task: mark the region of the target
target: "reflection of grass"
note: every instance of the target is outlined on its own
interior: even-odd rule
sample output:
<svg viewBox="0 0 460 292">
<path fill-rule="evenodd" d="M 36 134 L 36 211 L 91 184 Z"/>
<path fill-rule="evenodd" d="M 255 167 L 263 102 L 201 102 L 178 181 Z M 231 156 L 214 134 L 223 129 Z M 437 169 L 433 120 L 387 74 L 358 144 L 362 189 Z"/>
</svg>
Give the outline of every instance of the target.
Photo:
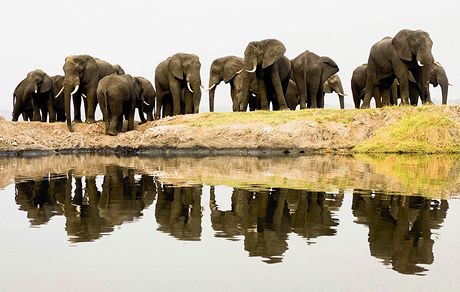
<svg viewBox="0 0 460 292">
<path fill-rule="evenodd" d="M 392 124 L 383 127 L 377 130 L 374 136 L 358 144 L 355 148 L 356 152 L 365 152 L 370 153 L 374 152 L 389 153 L 452 153 L 460 151 L 460 144 L 455 134 L 458 134 L 460 128 L 456 123 L 444 115 L 442 111 L 434 111 L 426 110 L 421 106 L 419 110 L 410 110 L 408 114 Z"/>
<path fill-rule="evenodd" d="M 342 123 L 349 123 L 353 116 L 354 110 L 313 110 L 284 111 L 266 111 L 244 112 L 211 113 L 204 113 L 196 115 L 191 118 L 174 120 L 169 122 L 171 124 L 181 124 L 196 127 L 208 126 L 229 125 L 234 124 L 261 123 L 274 126 L 297 120 L 309 120 L 319 122 L 319 123 L 332 121 Z"/>
</svg>

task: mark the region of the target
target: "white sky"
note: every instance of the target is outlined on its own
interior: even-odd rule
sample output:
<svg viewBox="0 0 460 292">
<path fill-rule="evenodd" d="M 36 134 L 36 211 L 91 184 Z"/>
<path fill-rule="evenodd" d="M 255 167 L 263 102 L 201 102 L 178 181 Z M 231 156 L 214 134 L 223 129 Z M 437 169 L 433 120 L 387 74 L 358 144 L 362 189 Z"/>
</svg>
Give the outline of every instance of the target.
<svg viewBox="0 0 460 292">
<path fill-rule="evenodd" d="M 460 1 L 445 0 L 435 1 L 416 0 L 404 1 L 400 0 L 372 1 L 357 0 L 339 1 L 248 0 L 220 1 L 161 1 L 133 0 L 97 1 L 93 0 L 65 1 L 52 0 L 32 1 L 17 0 L 2 2 L 0 9 L 0 110 L 8 120 L 12 109 L 12 93 L 16 85 L 33 69 L 40 68 L 50 75 L 63 74 L 62 67 L 65 57 L 71 54 L 88 54 L 122 66 L 126 72 L 132 75 L 141 75 L 153 81 L 155 65 L 176 52 L 190 52 L 200 56 L 202 84 L 207 87 L 211 62 L 216 58 L 232 54 L 242 56 L 248 42 L 268 38 L 276 38 L 282 41 L 287 48 L 286 56 L 291 59 L 307 49 L 321 55 L 326 55 L 334 59 L 340 68 L 339 74 L 347 94 L 347 108 L 352 106 L 350 83 L 351 74 L 355 67 L 366 62 L 371 45 L 385 36 L 392 36 L 402 28 L 421 29 L 428 31 L 434 43 L 433 52 L 435 57 L 445 68 L 451 83 L 457 86 L 450 87 L 449 100 L 456 104 L 460 99 L 460 60 L 454 55 L 460 53 L 459 29 L 460 25 Z M 216 110 L 231 111 L 229 87 L 221 83 L 216 92 Z M 339 107 L 336 94 L 327 96 L 326 107 Z M 208 95 L 205 91 L 202 97 L 201 112 L 208 111 Z M 440 103 L 440 88 L 431 89 L 435 103 Z"/>
</svg>

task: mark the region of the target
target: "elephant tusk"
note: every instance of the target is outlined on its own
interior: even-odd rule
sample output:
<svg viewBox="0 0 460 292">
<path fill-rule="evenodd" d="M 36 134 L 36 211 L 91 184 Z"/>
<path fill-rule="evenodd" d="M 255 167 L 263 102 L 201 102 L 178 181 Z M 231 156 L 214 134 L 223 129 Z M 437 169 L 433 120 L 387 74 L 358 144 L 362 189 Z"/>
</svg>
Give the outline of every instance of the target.
<svg viewBox="0 0 460 292">
<path fill-rule="evenodd" d="M 454 85 L 449 83 L 448 86 L 454 86 Z"/>
<path fill-rule="evenodd" d="M 254 67 L 250 70 L 245 70 L 249 73 L 254 73 L 256 70 L 257 66 L 255 64 Z"/>
<path fill-rule="evenodd" d="M 242 69 L 236 72 L 236 74 L 238 74 L 242 73 L 243 69 L 242 67 Z"/>
<path fill-rule="evenodd" d="M 417 60 L 417 64 L 421 67 L 425 66 L 420 62 L 422 61 Z"/>
<path fill-rule="evenodd" d="M 206 90 L 209 91 L 216 87 L 216 84 L 215 83 Z"/>
<path fill-rule="evenodd" d="M 204 90 L 205 89 L 204 86 L 200 85 L 200 88 Z"/>
<path fill-rule="evenodd" d="M 149 104 L 145 101 L 143 101 L 144 104 L 148 106 L 150 106 L 150 104 Z"/>
<path fill-rule="evenodd" d="M 72 90 L 71 95 L 73 95 L 78 91 L 79 87 L 79 85 L 77 85 L 73 91 Z"/>
<path fill-rule="evenodd" d="M 55 99 L 56 98 L 60 95 L 61 95 L 64 89 L 64 87 L 60 88 L 62 89 L 56 94 L 58 95 L 55 95 Z"/>
<path fill-rule="evenodd" d="M 339 96 L 343 97 L 348 96 L 346 94 L 342 93 L 338 93 Z"/>
<path fill-rule="evenodd" d="M 86 99 L 87 98 L 85 94 L 82 93 L 82 95 L 81 93 L 82 97 Z"/>
<path fill-rule="evenodd" d="M 189 91 L 193 93 L 195 91 L 192 90 L 189 82 L 187 82 L 187 87 Z"/>
<path fill-rule="evenodd" d="M 434 60 L 434 64 L 438 66 L 442 66 L 439 62 L 435 61 Z"/>
<path fill-rule="evenodd" d="M 37 93 L 37 89 L 35 89 L 34 91 L 35 95 Z"/>
</svg>

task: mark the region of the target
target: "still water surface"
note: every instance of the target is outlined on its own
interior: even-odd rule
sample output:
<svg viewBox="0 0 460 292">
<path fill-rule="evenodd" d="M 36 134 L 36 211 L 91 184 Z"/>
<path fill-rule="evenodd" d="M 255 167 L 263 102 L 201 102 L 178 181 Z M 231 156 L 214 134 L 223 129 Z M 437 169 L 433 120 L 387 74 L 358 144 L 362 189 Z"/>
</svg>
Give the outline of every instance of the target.
<svg viewBox="0 0 460 292">
<path fill-rule="evenodd" d="M 0 238 L 0 291 L 94 291 L 175 291 L 179 290 L 222 291 L 286 290 L 341 291 L 457 291 L 460 286 L 460 202 L 457 198 L 460 188 L 460 158 L 455 156 L 436 156 L 422 157 L 400 156 L 366 157 L 320 156 L 263 158 L 247 157 L 174 157 L 164 158 L 84 156 L 0 159 Z"/>
</svg>

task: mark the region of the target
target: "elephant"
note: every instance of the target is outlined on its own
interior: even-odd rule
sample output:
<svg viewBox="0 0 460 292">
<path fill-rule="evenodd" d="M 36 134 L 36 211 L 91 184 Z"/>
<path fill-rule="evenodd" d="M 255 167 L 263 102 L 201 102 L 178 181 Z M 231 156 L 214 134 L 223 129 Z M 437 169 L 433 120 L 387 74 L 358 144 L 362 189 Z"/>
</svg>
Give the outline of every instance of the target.
<svg viewBox="0 0 460 292">
<path fill-rule="evenodd" d="M 141 120 L 141 124 L 146 122 L 144 115 L 145 112 L 147 115 L 147 121 L 153 121 L 153 113 L 155 105 L 156 92 L 151 82 L 147 79 L 143 77 L 137 76 L 135 78 L 140 82 L 142 97 L 137 101 L 137 105 L 139 116 Z"/>
<path fill-rule="evenodd" d="M 284 56 L 286 49 L 281 41 L 274 39 L 267 39 L 259 41 L 253 41 L 248 44 L 244 53 L 243 67 L 244 71 L 242 88 L 240 96 L 240 111 L 246 111 L 249 101 L 249 86 L 254 74 L 257 81 L 261 110 L 269 110 L 269 103 L 269 97 L 274 101 L 273 106 L 274 111 L 278 109 L 284 110 L 288 109 L 285 98 L 285 93 L 287 89 L 291 73 L 290 62 L 288 58 Z"/>
<path fill-rule="evenodd" d="M 156 67 L 155 74 L 155 86 L 157 95 L 157 99 L 155 115 L 155 119 L 159 119 L 161 110 L 163 107 L 163 99 L 167 96 L 171 97 L 172 103 L 172 115 L 198 113 L 201 97 L 201 83 L 200 70 L 201 66 L 198 55 L 193 54 L 181 53 L 177 53 L 163 61 Z"/>
<path fill-rule="evenodd" d="M 336 92 L 339 98 L 340 108 L 344 110 L 344 96 L 346 96 L 343 89 L 342 83 L 340 78 L 337 74 L 333 74 L 323 85 L 323 98 L 326 93 Z M 297 89 L 296 83 L 291 78 L 288 88 L 286 92 L 286 100 L 289 110 L 295 110 L 297 106 L 300 102 L 299 92 Z"/>
<path fill-rule="evenodd" d="M 123 116 L 128 120 L 128 131 L 133 130 L 134 128 L 134 117 L 136 106 L 139 99 L 142 103 L 142 95 L 141 80 L 135 78 L 128 74 L 120 75 L 112 74 L 101 79 L 98 86 L 97 93 L 97 98 L 103 114 L 103 119 L 105 123 L 105 133 L 114 136 L 121 132 Z"/>
<path fill-rule="evenodd" d="M 81 122 L 80 108 L 81 104 L 81 96 L 87 96 L 84 100 L 86 117 L 86 122 L 91 123 L 95 122 L 95 108 L 97 104 L 96 94 L 99 81 L 104 77 L 111 74 L 115 74 L 117 69 L 109 63 L 88 55 L 75 55 L 66 57 L 63 67 L 65 75 L 64 77 L 63 88 L 67 126 L 70 132 L 74 132 L 71 121 L 70 97 L 73 96 L 74 108 L 74 122 Z"/>
<path fill-rule="evenodd" d="M 409 72 L 412 73 L 420 89 L 423 103 L 432 103 L 429 95 L 428 84 L 434 60 L 432 53 L 432 47 L 433 43 L 428 33 L 421 30 L 415 30 L 402 29 L 392 38 L 387 36 L 372 46 L 368 59 L 367 74 L 364 100 L 361 108 L 369 108 L 374 88 L 384 79 L 393 81 L 396 77 L 400 87 L 401 97 L 401 105 L 409 105 Z"/>
<path fill-rule="evenodd" d="M 23 121 L 32 121 L 33 115 L 32 101 L 30 95 L 23 95 L 25 87 L 26 79 L 23 79 L 16 87 L 13 93 L 13 104 L 12 121 L 18 121 L 19 115 L 22 115 Z"/>
<path fill-rule="evenodd" d="M 112 66 L 114 71 L 114 74 L 118 75 L 122 75 L 126 73 L 125 72 L 122 67 L 118 64 L 116 64 Z"/>
<path fill-rule="evenodd" d="M 36 70 L 29 72 L 26 77 L 17 87 L 13 95 L 15 100 L 14 99 L 13 121 L 17 121 L 20 111 L 21 106 L 29 100 L 30 100 L 32 107 L 32 120 L 46 122 L 49 113 L 49 122 L 56 122 L 56 117 L 53 105 L 53 100 L 55 89 L 53 79 L 40 69 L 36 69 Z"/>
<path fill-rule="evenodd" d="M 447 104 L 448 88 L 450 85 L 445 71 L 441 64 L 435 61 L 431 69 L 429 83 L 436 87 L 440 84 L 442 95 L 442 104 L 445 105 Z M 409 98 L 410 104 L 414 106 L 418 104 L 419 97 L 422 96 L 422 92 L 416 81 L 410 72 L 409 74 Z M 401 88 L 398 85 L 398 95 Z M 429 91 L 428 93 L 431 99 L 431 95 Z M 424 103 L 423 99 L 421 103 Z"/>
<path fill-rule="evenodd" d="M 231 90 L 232 108 L 234 112 L 240 111 L 240 104 L 239 95 L 242 89 L 243 74 L 241 74 L 243 70 L 243 59 L 236 56 L 226 56 L 214 60 L 211 65 L 210 70 L 209 89 L 208 87 L 209 95 L 209 104 L 210 112 L 214 112 L 214 101 L 215 91 L 218 84 L 223 81 L 230 84 Z M 255 78 L 251 78 L 248 95 L 250 105 L 250 109 L 254 110 L 256 108 L 253 104 L 255 100 L 254 94 L 256 94 L 257 88 L 257 83 Z"/>
<path fill-rule="evenodd" d="M 300 109 L 311 108 L 324 108 L 324 94 L 323 87 L 325 82 L 333 75 L 339 71 L 339 68 L 335 62 L 331 58 L 324 56 L 319 56 L 312 52 L 306 50 L 291 61 L 292 74 L 300 95 Z"/>
<path fill-rule="evenodd" d="M 367 81 L 367 64 L 362 64 L 355 69 L 352 74 L 351 85 L 352 92 L 355 108 L 359 109 L 361 105 L 361 101 L 364 101 L 366 83 Z M 394 79 L 390 78 L 387 78 L 382 80 L 377 84 L 374 87 L 372 91 L 372 96 L 375 99 L 376 107 L 381 107 L 385 105 L 393 104 L 392 97 L 397 95 L 394 85 Z"/>
</svg>

